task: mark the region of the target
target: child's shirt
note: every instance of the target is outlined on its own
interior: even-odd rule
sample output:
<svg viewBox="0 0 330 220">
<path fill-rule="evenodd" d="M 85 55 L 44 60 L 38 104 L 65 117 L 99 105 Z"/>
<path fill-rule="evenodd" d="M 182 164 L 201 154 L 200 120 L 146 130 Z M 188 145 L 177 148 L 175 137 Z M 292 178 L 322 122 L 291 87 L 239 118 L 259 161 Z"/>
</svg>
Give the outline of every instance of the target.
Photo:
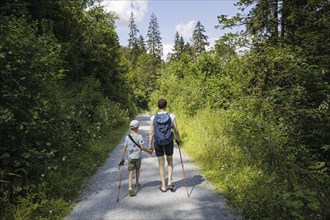
<svg viewBox="0 0 330 220">
<path fill-rule="evenodd" d="M 140 159 L 142 156 L 142 152 L 140 148 L 134 144 L 134 143 L 127 135 L 125 139 L 125 145 L 127 146 L 128 158 L 135 159 Z M 136 135 L 132 135 L 131 133 L 131 136 L 136 143 L 140 145 L 140 146 L 144 144 L 144 141 L 142 135 L 138 134 Z"/>
</svg>

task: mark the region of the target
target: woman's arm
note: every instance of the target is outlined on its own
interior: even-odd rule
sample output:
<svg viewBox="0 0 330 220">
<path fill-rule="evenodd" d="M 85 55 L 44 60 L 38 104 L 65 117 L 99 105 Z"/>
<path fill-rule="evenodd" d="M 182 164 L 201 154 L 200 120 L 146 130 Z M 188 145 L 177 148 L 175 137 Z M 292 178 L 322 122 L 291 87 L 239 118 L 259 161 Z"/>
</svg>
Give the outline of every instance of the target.
<svg viewBox="0 0 330 220">
<path fill-rule="evenodd" d="M 175 139 L 177 143 L 180 143 L 181 142 L 180 139 L 181 141 L 179 131 L 176 121 L 176 119 L 174 119 L 172 123 L 173 123 L 173 127 L 175 135 Z"/>
<path fill-rule="evenodd" d="M 154 131 L 153 120 L 151 120 L 150 123 L 150 127 L 149 142 L 149 150 L 152 146 L 154 135 Z"/>
</svg>

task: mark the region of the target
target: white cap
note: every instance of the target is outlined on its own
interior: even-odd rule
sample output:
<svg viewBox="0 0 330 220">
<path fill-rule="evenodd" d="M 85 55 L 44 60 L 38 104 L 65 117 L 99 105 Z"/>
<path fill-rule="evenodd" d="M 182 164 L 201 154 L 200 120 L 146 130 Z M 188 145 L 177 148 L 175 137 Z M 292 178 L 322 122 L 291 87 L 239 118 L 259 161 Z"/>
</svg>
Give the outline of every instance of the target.
<svg viewBox="0 0 330 220">
<path fill-rule="evenodd" d="M 139 121 L 137 120 L 132 120 L 130 123 L 130 127 L 131 129 L 135 129 L 135 128 L 139 127 Z"/>
</svg>

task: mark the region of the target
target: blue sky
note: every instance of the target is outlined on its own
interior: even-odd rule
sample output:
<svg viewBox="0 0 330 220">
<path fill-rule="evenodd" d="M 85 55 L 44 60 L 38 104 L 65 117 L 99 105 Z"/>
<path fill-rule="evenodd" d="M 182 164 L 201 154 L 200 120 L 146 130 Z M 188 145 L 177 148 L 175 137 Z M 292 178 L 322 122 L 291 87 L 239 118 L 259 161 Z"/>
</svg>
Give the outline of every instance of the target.
<svg viewBox="0 0 330 220">
<path fill-rule="evenodd" d="M 232 16 L 239 12 L 238 8 L 233 4 L 238 1 L 232 0 L 131 0 L 103 0 L 101 3 L 104 7 L 106 11 L 111 11 L 116 12 L 120 19 L 116 23 L 116 30 L 120 39 L 120 44 L 127 47 L 129 30 L 128 25 L 128 20 L 132 10 L 135 17 L 135 22 L 140 33 L 146 39 L 147 32 L 152 12 L 156 15 L 160 29 L 163 47 L 163 56 L 166 56 L 172 50 L 176 31 L 184 37 L 185 42 L 190 41 L 194 29 L 198 20 L 205 28 L 206 32 L 205 33 L 209 38 L 210 46 L 214 45 L 215 40 L 219 39 L 225 32 L 230 32 L 214 28 L 219 24 L 218 21 L 217 16 L 223 14 Z M 235 32 L 240 29 L 237 28 L 231 31 Z"/>
</svg>

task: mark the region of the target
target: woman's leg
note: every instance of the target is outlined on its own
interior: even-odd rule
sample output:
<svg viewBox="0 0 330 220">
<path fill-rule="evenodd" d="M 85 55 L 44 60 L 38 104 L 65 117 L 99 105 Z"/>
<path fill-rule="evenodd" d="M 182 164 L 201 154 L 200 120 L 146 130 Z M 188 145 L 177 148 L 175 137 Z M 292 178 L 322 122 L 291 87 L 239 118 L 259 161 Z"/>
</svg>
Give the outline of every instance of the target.
<svg viewBox="0 0 330 220">
<path fill-rule="evenodd" d="M 159 172 L 162 184 L 161 188 L 162 190 L 166 190 L 165 181 L 165 169 L 164 165 L 165 161 L 164 160 L 164 156 L 159 156 L 161 157 L 158 157 L 159 168 Z"/>
<path fill-rule="evenodd" d="M 172 185 L 173 168 L 173 156 L 166 156 L 167 161 L 168 165 L 168 185 Z"/>
</svg>

